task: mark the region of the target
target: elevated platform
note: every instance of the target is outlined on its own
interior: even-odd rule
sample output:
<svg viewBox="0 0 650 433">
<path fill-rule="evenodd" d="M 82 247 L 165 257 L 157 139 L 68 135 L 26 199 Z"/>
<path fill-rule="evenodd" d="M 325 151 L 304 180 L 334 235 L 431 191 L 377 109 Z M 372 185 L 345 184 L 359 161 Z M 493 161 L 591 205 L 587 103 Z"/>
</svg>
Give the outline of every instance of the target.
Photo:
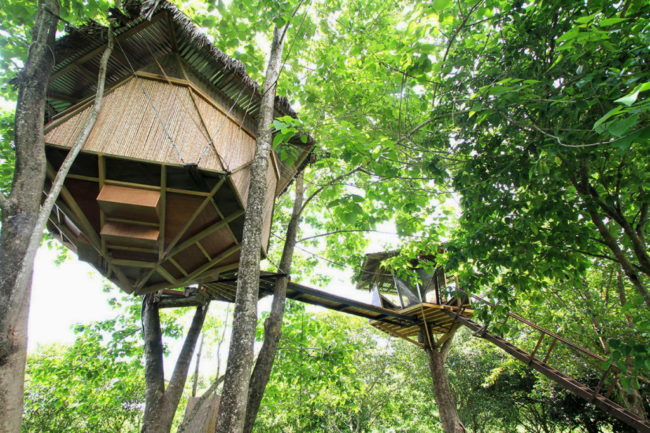
<svg viewBox="0 0 650 433">
<path fill-rule="evenodd" d="M 455 316 L 471 317 L 474 310 L 470 309 L 465 306 L 440 305 L 429 303 L 423 303 L 394 311 L 402 316 L 411 318 L 413 322 L 412 326 L 402 327 L 398 327 L 390 323 L 376 320 L 372 320 L 369 324 L 382 331 L 395 336 L 407 339 L 418 335 L 421 325 L 426 322 L 433 334 L 444 334 L 448 333 L 456 322 Z"/>
</svg>

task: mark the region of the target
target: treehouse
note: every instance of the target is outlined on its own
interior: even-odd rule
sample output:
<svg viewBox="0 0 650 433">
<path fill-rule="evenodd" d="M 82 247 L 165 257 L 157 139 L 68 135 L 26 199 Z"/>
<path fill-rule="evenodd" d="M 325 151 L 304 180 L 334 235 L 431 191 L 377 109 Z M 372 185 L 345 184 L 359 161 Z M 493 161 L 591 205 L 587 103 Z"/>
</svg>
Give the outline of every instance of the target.
<svg viewBox="0 0 650 433">
<path fill-rule="evenodd" d="M 430 331 L 435 334 L 447 334 L 457 321 L 448 312 L 469 317 L 473 311 L 469 307 L 469 300 L 465 292 L 461 290 L 455 276 L 446 274 L 443 268 L 435 265 L 435 257 L 431 255 L 422 255 L 410 261 L 408 270 L 400 272 L 389 271 L 385 262 L 389 259 L 397 256 L 398 252 L 391 251 L 367 254 L 358 277 L 357 288 L 370 291 L 372 295 L 372 305 L 398 313 L 404 316 L 412 316 L 416 322 L 410 326 L 403 326 L 380 320 L 371 320 L 371 325 L 387 333 L 407 339 L 417 336 L 423 323 L 427 324 Z"/>
<path fill-rule="evenodd" d="M 162 0 L 153 10 L 142 11 L 139 1 L 129 1 L 126 13 L 113 11 L 119 25 L 114 31 L 115 47 L 108 63 L 103 106 L 97 120 L 70 171 L 48 222 L 48 229 L 55 237 L 125 291 L 138 294 L 208 282 L 232 273 L 237 269 L 250 179 L 250 168 L 255 150 L 256 122 L 261 100 L 261 89 L 246 73 L 243 65 L 220 51 L 174 6 Z M 57 60 L 48 84 L 45 135 L 48 175 L 44 192 L 88 119 L 93 105 L 100 59 L 107 42 L 107 28 L 92 23 L 71 31 L 56 42 L 54 55 Z M 263 255 L 268 247 L 274 202 L 304 165 L 313 145 L 310 136 L 297 136 L 272 152 L 266 177 L 268 189 L 263 205 Z M 275 98 L 275 116 L 297 116 L 284 98 Z M 234 298 L 234 293 L 221 293 L 217 297 Z"/>
</svg>

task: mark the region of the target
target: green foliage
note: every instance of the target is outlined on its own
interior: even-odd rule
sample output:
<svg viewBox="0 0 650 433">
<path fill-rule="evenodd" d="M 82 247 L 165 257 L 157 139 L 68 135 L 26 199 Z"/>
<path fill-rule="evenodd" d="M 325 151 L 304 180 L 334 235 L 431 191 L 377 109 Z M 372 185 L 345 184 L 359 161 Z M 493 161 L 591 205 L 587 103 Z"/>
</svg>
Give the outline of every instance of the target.
<svg viewBox="0 0 650 433">
<path fill-rule="evenodd" d="M 256 425 L 255 432 L 330 432 L 343 431 L 366 432 L 432 432 L 441 431 L 431 402 L 433 397 L 423 353 L 405 342 L 389 340 L 358 319 L 340 314 L 311 314 L 305 311 L 303 305 L 291 302 L 286 315 L 279 352 Z"/>
<path fill-rule="evenodd" d="M 143 353 L 139 323 L 129 314 L 120 314 L 115 319 L 75 326 L 76 341 L 69 347 L 57 345 L 42 348 L 28 357 L 26 377 L 25 412 L 23 426 L 23 432 L 132 432 L 138 429 L 144 401 Z"/>
</svg>

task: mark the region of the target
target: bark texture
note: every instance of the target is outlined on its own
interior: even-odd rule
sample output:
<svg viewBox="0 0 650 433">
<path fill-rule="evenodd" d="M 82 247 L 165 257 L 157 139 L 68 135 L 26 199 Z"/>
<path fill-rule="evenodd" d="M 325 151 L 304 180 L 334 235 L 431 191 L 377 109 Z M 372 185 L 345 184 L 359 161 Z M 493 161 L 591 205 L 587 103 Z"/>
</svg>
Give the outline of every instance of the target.
<svg viewBox="0 0 650 433">
<path fill-rule="evenodd" d="M 166 388 L 164 381 L 163 348 L 158 301 L 155 296 L 148 295 L 143 298 L 143 320 L 145 344 L 145 354 L 146 362 L 145 373 L 146 391 L 145 408 L 141 433 L 170 433 L 173 421 L 187 378 L 192 357 L 207 313 L 208 305 L 197 307 L 170 380 Z"/>
<path fill-rule="evenodd" d="M 0 433 L 18 433 L 20 429 L 23 407 L 23 382 L 27 343 L 27 325 L 31 287 L 31 273 L 36 250 L 30 248 L 29 241 L 37 220 L 45 172 L 45 161 L 43 131 L 47 84 L 54 62 L 52 50 L 56 29 L 59 6 L 56 0 L 40 0 L 32 34 L 32 42 L 24 69 L 18 77 L 18 98 L 15 117 L 14 134 L 16 153 L 16 163 L 11 193 L 8 197 L 0 196 L 0 207 L 2 214 L 0 240 L 0 327 L 0 409 Z"/>
<path fill-rule="evenodd" d="M 33 33 L 33 40 L 26 65 L 19 78 L 19 91 L 15 124 L 16 163 L 11 193 L 8 198 L 0 201 L 2 209 L 2 232 L 0 236 L 0 273 L 3 277 L 0 287 L 0 406 L 7 408 L 0 416 L 0 432 L 19 432 L 22 412 L 24 368 L 27 342 L 27 324 L 31 290 L 31 280 L 34 259 L 48 218 L 72 163 L 86 141 L 101 109 L 107 66 L 113 47 L 112 35 L 109 28 L 108 44 L 100 61 L 96 96 L 93 109 L 85 125 L 56 175 L 42 205 L 41 200 L 46 164 L 43 131 L 47 84 L 54 63 L 53 48 L 59 6 L 56 0 L 41 0 Z"/>
<path fill-rule="evenodd" d="M 233 327 L 218 421 L 216 431 L 220 433 L 242 433 L 244 425 L 248 398 L 248 392 L 254 355 L 254 341 L 257 318 L 257 306 L 259 286 L 259 266 L 260 262 L 264 199 L 267 188 L 266 177 L 271 147 L 272 133 L 270 126 L 274 117 L 274 106 L 276 86 L 280 71 L 283 42 L 284 29 L 276 26 L 270 52 L 257 127 L 256 150 L 251 168 L 251 175 L 244 226 L 235 305 Z"/>
<path fill-rule="evenodd" d="M 420 340 L 424 345 L 428 360 L 428 364 L 433 384 L 435 398 L 442 426 L 445 433 L 467 433 L 458 415 L 454 396 L 444 364 L 450 349 L 455 329 L 452 329 L 451 334 L 445 340 L 443 344 L 439 344 L 435 341 L 435 337 L 429 333 L 423 328 L 420 333 Z"/>
<path fill-rule="evenodd" d="M 282 324 L 286 301 L 286 292 L 296 241 L 303 201 L 304 190 L 303 179 L 303 174 L 299 173 L 296 178 L 295 185 L 295 195 L 292 213 L 287 229 L 285 242 L 279 268 L 279 272 L 287 275 L 276 280 L 272 305 L 270 314 L 265 323 L 265 331 L 263 344 L 256 361 L 249 386 L 248 403 L 244 427 L 244 433 L 251 433 L 256 419 L 266 386 L 269 380 L 281 335 Z"/>
</svg>

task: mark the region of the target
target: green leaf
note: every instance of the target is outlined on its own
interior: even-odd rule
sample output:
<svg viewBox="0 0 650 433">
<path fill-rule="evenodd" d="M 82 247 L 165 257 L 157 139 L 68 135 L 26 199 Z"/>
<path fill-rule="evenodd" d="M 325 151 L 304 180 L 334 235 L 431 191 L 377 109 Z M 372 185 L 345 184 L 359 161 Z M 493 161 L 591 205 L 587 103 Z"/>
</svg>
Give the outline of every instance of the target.
<svg viewBox="0 0 650 433">
<path fill-rule="evenodd" d="M 596 132 L 600 133 L 604 130 L 602 126 L 604 122 L 605 122 L 610 118 L 615 115 L 616 115 L 622 111 L 622 106 L 618 106 L 613 109 L 597 120 L 594 124 L 593 128 Z"/>
<path fill-rule="evenodd" d="M 626 106 L 630 106 L 635 103 L 637 99 L 640 92 L 637 90 L 625 96 L 614 101 L 615 102 L 626 105 Z"/>
<path fill-rule="evenodd" d="M 586 24 L 591 23 L 598 14 L 599 13 L 595 13 L 593 14 L 588 16 L 584 16 L 577 19 L 574 21 L 580 24 Z"/>
<path fill-rule="evenodd" d="M 640 115 L 636 114 L 631 116 L 610 122 L 606 124 L 607 131 L 615 137 L 621 137 L 623 136 L 637 125 Z"/>
<path fill-rule="evenodd" d="M 602 20 L 597 24 L 602 27 L 606 27 L 610 26 L 626 21 L 626 18 L 613 17 L 611 18 L 606 18 Z"/>
</svg>

